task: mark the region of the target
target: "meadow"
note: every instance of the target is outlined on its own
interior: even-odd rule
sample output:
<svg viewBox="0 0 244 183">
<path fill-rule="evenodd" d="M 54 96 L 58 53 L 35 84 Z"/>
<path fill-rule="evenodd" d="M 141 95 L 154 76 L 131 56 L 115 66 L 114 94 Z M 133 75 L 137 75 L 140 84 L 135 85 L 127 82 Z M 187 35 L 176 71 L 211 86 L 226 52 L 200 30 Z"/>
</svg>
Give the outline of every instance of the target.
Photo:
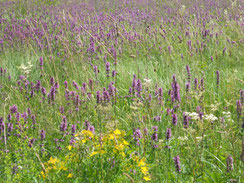
<svg viewBox="0 0 244 183">
<path fill-rule="evenodd" d="M 214 182 L 219 183 L 223 182 L 238 183 L 244 182 L 244 63 L 244 3 L 240 0 L 169 0 L 83 0 L 21 0 L 5 1 L 1 0 L 0 6 L 0 182 L 66 182 L 101 182 L 105 183 L 122 182 L 130 183 L 145 182 Z"/>
</svg>

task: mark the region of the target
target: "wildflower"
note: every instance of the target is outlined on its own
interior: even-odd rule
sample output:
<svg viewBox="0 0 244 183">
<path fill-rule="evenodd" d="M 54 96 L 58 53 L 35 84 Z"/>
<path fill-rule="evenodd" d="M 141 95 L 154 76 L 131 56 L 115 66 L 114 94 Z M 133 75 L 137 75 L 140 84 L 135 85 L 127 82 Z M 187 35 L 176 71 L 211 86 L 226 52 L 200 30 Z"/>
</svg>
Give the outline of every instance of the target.
<svg viewBox="0 0 244 183">
<path fill-rule="evenodd" d="M 231 155 L 228 156 L 226 162 L 227 160 L 227 172 L 229 172 L 233 170 L 233 159 Z"/>
<path fill-rule="evenodd" d="M 82 132 L 81 133 L 85 136 L 93 138 L 92 137 L 94 136 L 92 132 L 93 131 L 87 130 L 82 130 Z"/>
<path fill-rule="evenodd" d="M 166 133 L 166 139 L 169 140 L 170 140 L 171 136 L 172 136 L 171 132 L 171 128 L 167 128 Z"/>
<path fill-rule="evenodd" d="M 238 119 L 241 115 L 242 111 L 242 107 L 241 100 L 237 100 L 236 104 L 236 108 Z"/>
<path fill-rule="evenodd" d="M 10 107 L 10 111 L 13 115 L 13 113 L 17 113 L 18 111 L 18 109 L 16 105 L 14 105 Z"/>
<path fill-rule="evenodd" d="M 144 176 L 143 179 L 146 181 L 150 181 L 152 179 L 148 176 Z"/>
<path fill-rule="evenodd" d="M 43 64 L 43 57 L 40 57 L 39 61 L 40 63 L 40 67 L 42 70 Z"/>
<path fill-rule="evenodd" d="M 172 102 L 175 102 L 176 99 L 179 103 L 181 101 L 180 92 L 180 87 L 176 80 L 176 76 L 174 74 L 173 76 L 173 82 L 171 83 L 172 89 L 171 91 L 170 89 L 169 95 L 170 93 Z"/>
<path fill-rule="evenodd" d="M 141 168 L 141 172 L 145 175 L 149 174 L 148 173 L 148 167 L 146 166 L 142 166 Z"/>
<path fill-rule="evenodd" d="M 147 164 L 145 162 L 146 160 L 144 156 L 139 162 L 138 165 L 139 167 L 144 166 Z"/>
<path fill-rule="evenodd" d="M 66 131 L 67 127 L 67 120 L 66 116 L 61 117 L 63 118 L 62 121 L 62 122 L 60 126 L 60 131 Z"/>
<path fill-rule="evenodd" d="M 41 173 L 41 174 L 44 180 L 46 177 L 46 176 L 43 170 Z"/>
<path fill-rule="evenodd" d="M 46 136 L 46 132 L 43 130 L 41 130 L 40 134 L 42 142 L 44 140 Z"/>
<path fill-rule="evenodd" d="M 185 114 L 183 111 L 183 122 L 184 128 L 188 128 L 189 126 L 189 117 L 186 115 Z"/>
<path fill-rule="evenodd" d="M 204 115 L 204 119 L 208 121 L 214 121 L 218 120 L 218 118 L 212 114 L 208 115 Z"/>
<path fill-rule="evenodd" d="M 71 173 L 69 174 L 68 174 L 67 178 L 72 178 L 73 176 L 73 174 Z"/>
<path fill-rule="evenodd" d="M 219 77 L 220 73 L 217 69 L 216 73 L 216 77 L 217 79 L 216 80 L 217 88 L 219 88 Z"/>
<path fill-rule="evenodd" d="M 68 148 L 67 149 L 70 151 L 72 148 L 72 146 L 70 145 L 66 147 Z"/>
<path fill-rule="evenodd" d="M 179 174 L 181 172 L 180 161 L 180 160 L 179 156 L 175 156 L 177 157 L 174 157 L 175 167 L 176 165 L 176 170 Z"/>
<path fill-rule="evenodd" d="M 107 77 L 109 77 L 110 67 L 110 63 L 108 62 L 106 62 L 106 71 Z"/>
<path fill-rule="evenodd" d="M 151 82 L 151 79 L 146 78 L 145 80 L 144 78 L 144 83 L 142 84 L 146 87 L 149 87 Z"/>
<path fill-rule="evenodd" d="M 173 113 L 172 116 L 172 121 L 173 125 L 177 125 L 177 114 Z"/>
<path fill-rule="evenodd" d="M 56 158 L 52 158 L 51 156 L 48 162 L 50 164 L 55 164 L 60 161 Z"/>
<path fill-rule="evenodd" d="M 187 64 L 186 69 L 188 77 L 187 80 L 188 78 L 188 83 L 190 83 L 191 79 L 191 77 L 190 68 Z"/>
</svg>

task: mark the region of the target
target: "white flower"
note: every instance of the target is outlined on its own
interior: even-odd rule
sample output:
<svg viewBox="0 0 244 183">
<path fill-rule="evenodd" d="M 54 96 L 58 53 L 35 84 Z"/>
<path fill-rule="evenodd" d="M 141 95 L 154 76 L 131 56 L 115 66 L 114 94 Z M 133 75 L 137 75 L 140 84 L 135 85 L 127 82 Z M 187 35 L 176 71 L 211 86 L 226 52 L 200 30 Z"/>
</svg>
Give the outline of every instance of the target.
<svg viewBox="0 0 244 183">
<path fill-rule="evenodd" d="M 208 121 L 213 121 L 218 120 L 218 118 L 212 114 L 208 114 L 210 115 L 204 115 L 203 118 Z"/>
<path fill-rule="evenodd" d="M 191 119 L 196 120 L 200 119 L 199 118 L 199 114 L 195 112 L 189 113 L 191 112 L 185 112 L 185 116 L 186 115 L 191 117 Z"/>
<path fill-rule="evenodd" d="M 188 140 L 188 137 L 186 136 L 182 137 L 178 137 L 178 141 L 179 140 L 183 141 Z"/>
<path fill-rule="evenodd" d="M 144 81 L 143 85 L 147 87 L 149 87 L 151 82 L 151 79 L 145 78 Z"/>
</svg>

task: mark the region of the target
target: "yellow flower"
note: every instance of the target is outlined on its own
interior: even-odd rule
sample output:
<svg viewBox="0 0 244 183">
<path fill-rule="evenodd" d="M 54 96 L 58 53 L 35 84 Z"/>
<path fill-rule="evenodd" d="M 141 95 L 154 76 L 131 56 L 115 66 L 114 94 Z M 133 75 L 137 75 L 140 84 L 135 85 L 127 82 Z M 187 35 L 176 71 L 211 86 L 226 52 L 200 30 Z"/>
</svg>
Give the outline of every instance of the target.
<svg viewBox="0 0 244 183">
<path fill-rule="evenodd" d="M 123 144 L 118 144 L 120 145 L 116 145 L 115 148 L 118 150 L 123 150 L 124 146 Z"/>
<path fill-rule="evenodd" d="M 82 130 L 82 134 L 84 135 L 92 138 L 94 136 L 92 132 L 88 130 Z"/>
<path fill-rule="evenodd" d="M 116 135 L 121 135 L 121 131 L 117 129 L 114 131 L 115 136 Z"/>
<path fill-rule="evenodd" d="M 109 134 L 109 140 L 113 140 L 114 139 L 114 135 L 113 134 Z"/>
<path fill-rule="evenodd" d="M 59 161 L 57 160 L 59 159 L 50 157 L 50 161 L 49 159 L 48 163 L 53 164 L 57 163 Z"/>
<path fill-rule="evenodd" d="M 66 177 L 71 178 L 73 177 L 73 174 L 69 173 L 71 174 L 67 174 L 69 175 Z"/>
<path fill-rule="evenodd" d="M 41 174 L 44 179 L 46 178 L 46 176 L 44 172 L 42 170 Z"/>
<path fill-rule="evenodd" d="M 135 155 L 134 156 L 133 154 L 132 159 L 137 162 L 139 159 L 139 157 Z"/>
<path fill-rule="evenodd" d="M 65 167 L 65 163 L 63 162 L 62 162 L 59 169 L 62 170 L 66 171 L 68 169 Z"/>
<path fill-rule="evenodd" d="M 145 157 L 141 159 L 138 164 L 139 168 L 141 166 L 145 166 L 146 165 L 145 161 Z"/>
<path fill-rule="evenodd" d="M 107 153 L 103 150 L 100 150 L 99 152 L 100 154 L 104 154 Z"/>
<path fill-rule="evenodd" d="M 144 175 L 148 174 L 148 167 L 144 166 L 145 167 L 141 167 L 141 170 Z"/>
<path fill-rule="evenodd" d="M 82 143 L 86 143 L 86 140 L 84 139 L 83 138 Z"/>
<path fill-rule="evenodd" d="M 120 152 L 120 154 L 123 156 L 121 157 L 125 157 L 126 156 L 124 152 Z"/>
<path fill-rule="evenodd" d="M 123 140 L 123 144 L 125 145 L 129 145 L 129 143 L 125 140 Z"/>
<path fill-rule="evenodd" d="M 99 153 L 97 152 L 95 152 L 95 151 L 91 153 L 90 157 L 94 156 L 95 155 Z"/>
<path fill-rule="evenodd" d="M 66 147 L 69 151 L 72 149 L 72 146 L 70 145 Z"/>
<path fill-rule="evenodd" d="M 143 179 L 146 181 L 150 181 L 152 179 L 148 176 L 144 176 Z"/>
</svg>

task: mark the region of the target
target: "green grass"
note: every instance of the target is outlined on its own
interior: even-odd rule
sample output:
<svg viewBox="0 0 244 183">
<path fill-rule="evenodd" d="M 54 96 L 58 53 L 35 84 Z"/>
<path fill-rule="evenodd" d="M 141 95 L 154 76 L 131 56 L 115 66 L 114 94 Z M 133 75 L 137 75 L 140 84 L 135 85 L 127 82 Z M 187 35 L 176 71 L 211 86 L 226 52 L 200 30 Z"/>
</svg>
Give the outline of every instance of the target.
<svg viewBox="0 0 244 183">
<path fill-rule="evenodd" d="M 103 51 L 97 58 L 94 56 L 90 58 L 86 51 L 87 47 L 82 48 L 80 52 L 72 51 L 72 39 L 71 32 L 67 30 L 54 51 L 42 50 L 30 39 L 28 44 L 22 46 L 17 40 L 13 47 L 4 46 L 4 52 L 0 53 L 0 66 L 7 69 L 7 76 L 1 76 L 0 85 L 0 115 L 7 124 L 7 118 L 10 106 L 16 104 L 21 114 L 29 108 L 36 117 L 35 129 L 31 128 L 31 117 L 25 125 L 23 119 L 19 122 L 23 127 L 30 126 L 21 132 L 21 138 L 11 135 L 5 145 L 4 140 L 5 134 L 1 133 L 2 139 L 0 143 L 1 154 L 0 167 L 0 180 L 7 182 L 133 182 L 143 182 L 143 175 L 136 161 L 132 161 L 131 154 L 136 151 L 140 159 L 145 157 L 149 172 L 151 182 L 229 182 L 233 179 L 237 182 L 243 182 L 243 163 L 240 158 L 242 153 L 241 148 L 243 141 L 243 129 L 241 129 L 243 114 L 238 118 L 236 111 L 236 101 L 240 99 L 240 91 L 243 87 L 244 74 L 243 35 L 242 28 L 233 21 L 214 22 L 214 19 L 206 23 L 206 28 L 214 32 L 223 32 L 217 36 L 203 38 L 201 34 L 202 28 L 193 24 L 196 20 L 194 16 L 189 18 L 189 33 L 197 32 L 198 36 L 191 35 L 191 38 L 185 36 L 186 24 L 163 23 L 158 19 L 150 24 L 151 31 L 159 31 L 153 35 L 146 32 L 146 24 L 133 27 L 127 22 L 122 22 L 120 26 L 124 25 L 126 32 L 135 31 L 144 38 L 134 43 L 121 36 L 118 39 L 119 44 L 96 41 L 95 46 L 101 46 Z M 26 79 L 35 83 L 39 80 L 48 93 L 51 87 L 50 80 L 52 75 L 59 84 L 54 104 L 49 104 L 47 99 L 42 100 L 42 94 L 37 92 L 27 100 L 29 93 L 19 92 L 17 83 L 20 75 L 25 75 L 24 71 L 19 68 L 20 64 L 28 65 L 29 60 L 33 65 Z M 72 124 L 77 124 L 77 133 L 82 131 L 84 121 L 88 120 L 95 128 L 96 140 L 90 141 L 85 145 L 78 142 L 70 151 L 66 148 L 69 144 L 70 134 L 64 137 L 64 133 L 60 132 L 60 126 L 63 116 L 67 117 L 69 132 Z M 96 146 L 102 142 L 97 139 L 106 134 L 110 134 L 116 129 L 124 130 L 126 134 L 124 138 L 131 144 L 124 149 L 126 157 L 122 157 L 113 151 L 115 144 L 111 144 L 105 147 L 106 153 L 90 157 Z M 166 110 L 174 107 L 179 103 L 172 103 L 168 91 L 171 87 L 173 73 L 175 74 L 180 87 L 181 103 L 175 112 L 178 116 L 178 124 L 174 127 L 171 115 L 167 115 Z M 201 106 L 205 115 L 212 114 L 220 119 L 213 122 L 205 120 L 192 120 L 188 129 L 183 127 L 183 112 L 196 112 L 197 106 Z M 104 87 L 107 88 L 111 81 L 115 82 L 114 86 L 117 88 L 116 99 L 109 103 L 96 104 L 96 90 L 102 92 Z M 149 78 L 151 82 L 147 90 L 143 84 L 142 100 L 136 97 L 127 97 L 134 73 L 144 84 L 144 79 Z M 107 56 L 112 69 L 118 72 L 116 78 L 106 76 L 105 64 L 103 60 L 104 54 L 108 52 L 112 44 L 117 48 L 117 66 L 113 65 L 114 59 Z M 67 171 L 61 170 L 51 170 L 44 180 L 41 174 L 43 167 L 52 167 L 47 163 L 51 157 L 56 158 L 66 163 Z M 75 112 L 75 106 L 72 101 L 65 100 L 65 94 L 64 81 L 68 81 L 69 90 L 78 92 L 82 101 L 78 112 Z M 86 90 L 92 95 L 91 100 L 86 102 L 88 96 L 84 96 L 71 85 L 74 80 L 80 87 L 84 81 L 88 84 L 90 77 L 94 82 L 94 89 Z M 140 128 L 142 133 L 146 126 L 149 130 L 149 136 L 142 138 L 140 147 L 136 146 L 132 137 L 135 129 Z M 187 80 L 186 67 L 188 64 L 191 70 L 191 91 L 186 94 L 185 87 Z M 154 96 L 156 85 L 163 88 L 163 98 L 162 105 L 158 105 L 158 99 Z M 228 155 L 232 155 L 234 162 L 234 170 L 226 173 L 226 159 Z M 194 90 L 194 78 L 204 79 L 204 91 Z M 181 174 L 176 172 L 173 158 L 179 154 L 182 170 Z M 152 126 L 158 126 L 158 132 L 159 141 L 151 143 Z M 172 137 L 170 141 L 165 140 L 166 128 L 172 128 Z M 223 111 L 231 111 L 230 119 L 222 123 Z M 43 128 L 46 132 L 46 141 L 40 142 L 40 132 Z M 84 33 L 81 37 L 82 42 L 86 45 L 90 35 Z M 37 142 L 30 148 L 27 141 L 32 138 L 38 138 Z M 99 72 L 96 78 L 91 63 L 98 66 Z M 39 59 L 42 55 L 44 59 L 43 71 L 39 67 Z M 111 169 L 109 162 L 111 158 L 117 159 L 115 165 Z M 216 74 L 217 69 L 220 73 L 220 83 L 218 88 Z M 202 42 L 206 45 L 200 53 L 195 50 L 200 47 Z M 136 173 L 126 169 L 130 165 L 136 167 Z M 154 97 L 149 105 L 147 98 L 150 93 Z M 190 39 L 194 48 L 189 50 L 187 43 Z M 19 10 L 22 15 L 26 15 L 26 5 L 22 10 Z M 64 115 L 59 112 L 59 106 L 64 106 Z M 154 120 L 154 116 L 162 116 L 160 122 Z M 64 140 L 64 142 L 54 143 L 55 138 Z M 44 143 L 45 153 L 41 150 L 40 143 Z M 12 123 L 17 127 L 16 120 L 13 115 Z M 73 178 L 67 178 L 68 173 L 73 173 Z M 45 1 L 44 5 L 51 6 L 50 1 Z M 181 43 L 176 35 L 182 35 Z M 168 46 L 172 47 L 172 53 L 168 52 Z M 153 143 L 158 145 L 157 149 L 152 148 Z M 14 166 L 18 167 L 15 173 L 12 173 Z M 177 17 L 179 22 L 183 21 L 182 17 Z M 122 48 L 122 54 L 119 54 L 118 48 Z M 73 155 L 66 161 L 66 155 Z M 63 23 L 60 28 L 68 28 Z M 62 151 L 57 150 L 57 146 L 61 147 Z M 171 149 L 164 148 L 167 144 Z M 10 153 L 4 153 L 7 148 Z M 223 48 L 227 48 L 224 55 Z M 9 74 L 12 80 L 7 79 Z M 120 40 L 125 40 L 122 45 Z M 107 24 L 112 26 L 114 22 Z M 16 129 L 14 133 L 21 131 Z M 166 31 L 164 35 L 162 28 Z M 231 40 L 237 42 L 232 44 Z M 58 51 L 61 55 L 57 56 Z"/>
</svg>

